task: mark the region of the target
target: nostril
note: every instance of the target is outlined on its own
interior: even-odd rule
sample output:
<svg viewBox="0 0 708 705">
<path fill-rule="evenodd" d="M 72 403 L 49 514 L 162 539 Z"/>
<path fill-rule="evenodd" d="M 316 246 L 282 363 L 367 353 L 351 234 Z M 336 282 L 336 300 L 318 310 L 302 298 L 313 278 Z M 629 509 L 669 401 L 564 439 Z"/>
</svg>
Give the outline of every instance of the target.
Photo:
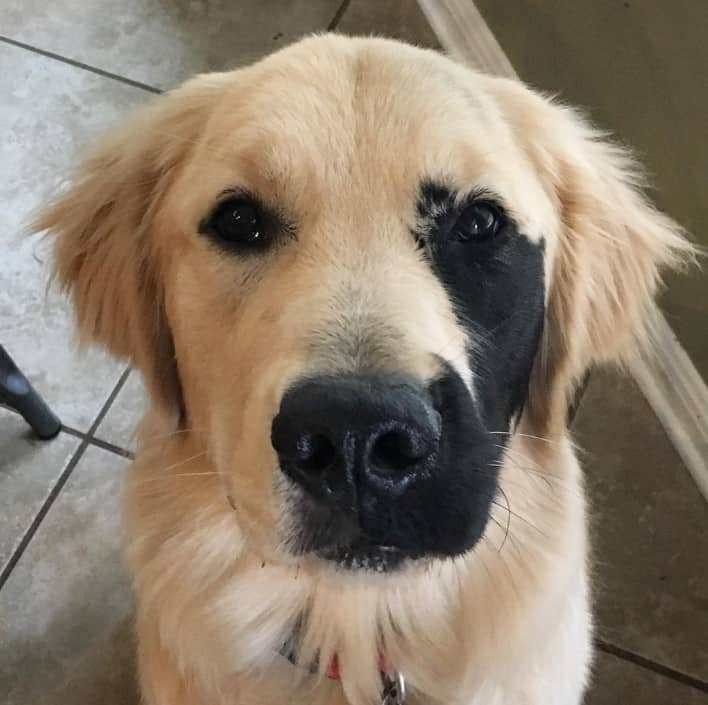
<svg viewBox="0 0 708 705">
<path fill-rule="evenodd" d="M 286 391 L 271 425 L 271 443 L 281 470 L 288 478 L 315 499 L 330 503 L 348 511 L 353 511 L 378 493 L 402 492 L 418 478 L 425 479 L 440 453 L 439 446 L 442 436 L 441 416 L 435 409 L 429 393 L 415 380 L 395 376 L 383 378 L 354 375 L 308 379 Z"/>
<path fill-rule="evenodd" d="M 337 452 L 334 446 L 326 436 L 319 434 L 303 434 L 297 439 L 296 446 L 296 454 L 294 460 L 296 467 L 302 471 L 311 474 L 317 474 L 322 472 L 332 465 L 336 458 Z"/>
<path fill-rule="evenodd" d="M 377 437 L 371 450 L 371 459 L 372 465 L 380 469 L 396 471 L 404 471 L 430 454 L 430 444 L 419 433 L 407 428 L 394 428 L 383 433 Z"/>
</svg>

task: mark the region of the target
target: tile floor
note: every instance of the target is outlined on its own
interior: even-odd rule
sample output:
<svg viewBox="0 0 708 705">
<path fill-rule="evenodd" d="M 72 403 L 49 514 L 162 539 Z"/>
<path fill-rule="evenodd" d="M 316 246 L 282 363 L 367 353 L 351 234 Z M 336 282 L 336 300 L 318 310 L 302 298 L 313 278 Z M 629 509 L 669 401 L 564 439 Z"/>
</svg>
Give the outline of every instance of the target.
<svg viewBox="0 0 708 705">
<path fill-rule="evenodd" d="M 59 186 L 69 165 L 97 134 L 127 111 L 196 72 L 229 67 L 249 61 L 305 33 L 334 26 L 347 33 L 381 33 L 438 48 L 437 39 L 413 0 L 314 0 L 276 1 L 180 0 L 58 0 L 50 6 L 40 0 L 0 4 L 0 204 L 0 339 L 67 424 L 60 436 L 47 444 L 34 440 L 18 416 L 0 407 L 0 701 L 3 705 L 136 704 L 130 629 L 130 596 L 118 552 L 117 500 L 133 432 L 145 400 L 139 378 L 99 352 L 78 353 L 72 345 L 70 315 L 66 302 L 53 291 L 46 293 L 47 247 L 43 240 L 18 237 L 32 210 Z M 588 704 L 708 705 L 708 509 L 633 382 L 609 373 L 596 373 L 591 380 L 575 422 L 576 437 L 585 450 L 596 546 L 599 656 Z"/>
</svg>

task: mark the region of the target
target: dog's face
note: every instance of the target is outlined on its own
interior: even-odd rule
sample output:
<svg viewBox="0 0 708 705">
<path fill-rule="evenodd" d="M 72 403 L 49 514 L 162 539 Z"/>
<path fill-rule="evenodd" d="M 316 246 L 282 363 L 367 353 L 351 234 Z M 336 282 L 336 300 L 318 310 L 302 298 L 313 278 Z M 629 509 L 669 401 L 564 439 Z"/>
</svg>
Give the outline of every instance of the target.
<svg viewBox="0 0 708 705">
<path fill-rule="evenodd" d="M 596 139 L 574 114 L 545 101 L 516 84 L 474 74 L 439 56 L 392 42 L 323 37 L 304 41 L 248 69 L 198 79 L 168 97 L 98 151 L 73 189 L 47 215 L 40 225 L 61 231 L 57 252 L 59 277 L 73 290 L 82 328 L 141 367 L 156 402 L 181 414 L 183 423 L 200 437 L 226 488 L 247 541 L 269 559 L 325 561 L 345 569 L 386 570 L 419 559 L 457 556 L 471 549 L 484 534 L 508 439 L 520 422 L 538 434 L 558 433 L 572 386 L 592 361 L 613 357 L 640 328 L 656 282 L 658 266 L 682 245 L 669 221 L 655 213 L 631 187 L 622 156 Z"/>
<path fill-rule="evenodd" d="M 552 209 L 484 88 L 439 71 L 426 54 L 411 53 L 419 68 L 411 71 L 409 54 L 344 54 L 329 62 L 298 64 L 299 52 L 234 76 L 201 133 L 199 142 L 161 208 L 163 247 L 173 253 L 166 275 L 167 309 L 184 388 L 188 422 L 200 428 L 248 530 L 296 555 L 314 553 L 345 565 L 383 568 L 402 558 L 457 555 L 471 547 L 482 535 L 494 495 L 504 436 L 524 400 L 544 318 L 546 238 L 555 236 L 556 223 L 537 214 Z"/>
</svg>

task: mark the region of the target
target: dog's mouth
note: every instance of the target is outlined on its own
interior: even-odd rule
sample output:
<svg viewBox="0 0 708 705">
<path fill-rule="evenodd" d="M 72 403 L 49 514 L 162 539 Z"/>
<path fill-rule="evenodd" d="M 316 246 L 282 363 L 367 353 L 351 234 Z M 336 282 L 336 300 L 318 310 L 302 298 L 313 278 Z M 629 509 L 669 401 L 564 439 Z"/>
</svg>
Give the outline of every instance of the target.
<svg viewBox="0 0 708 705">
<path fill-rule="evenodd" d="M 355 543 L 348 545 L 339 545 L 319 549 L 315 555 L 340 569 L 354 571 L 366 571 L 378 573 L 386 573 L 400 568 L 410 558 L 404 551 L 394 546 L 373 544 L 364 540 L 360 540 Z"/>
</svg>

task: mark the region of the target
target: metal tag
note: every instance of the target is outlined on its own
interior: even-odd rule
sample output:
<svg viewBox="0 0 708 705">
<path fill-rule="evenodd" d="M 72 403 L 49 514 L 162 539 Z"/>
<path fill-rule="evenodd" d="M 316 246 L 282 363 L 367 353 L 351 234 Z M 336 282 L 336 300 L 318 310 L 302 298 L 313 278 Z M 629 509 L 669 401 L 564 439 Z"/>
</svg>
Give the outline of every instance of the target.
<svg viewBox="0 0 708 705">
<path fill-rule="evenodd" d="M 405 680 L 401 673 L 395 672 L 391 674 L 384 674 L 383 678 L 382 701 L 381 705 L 404 705 L 405 701 Z"/>
</svg>

